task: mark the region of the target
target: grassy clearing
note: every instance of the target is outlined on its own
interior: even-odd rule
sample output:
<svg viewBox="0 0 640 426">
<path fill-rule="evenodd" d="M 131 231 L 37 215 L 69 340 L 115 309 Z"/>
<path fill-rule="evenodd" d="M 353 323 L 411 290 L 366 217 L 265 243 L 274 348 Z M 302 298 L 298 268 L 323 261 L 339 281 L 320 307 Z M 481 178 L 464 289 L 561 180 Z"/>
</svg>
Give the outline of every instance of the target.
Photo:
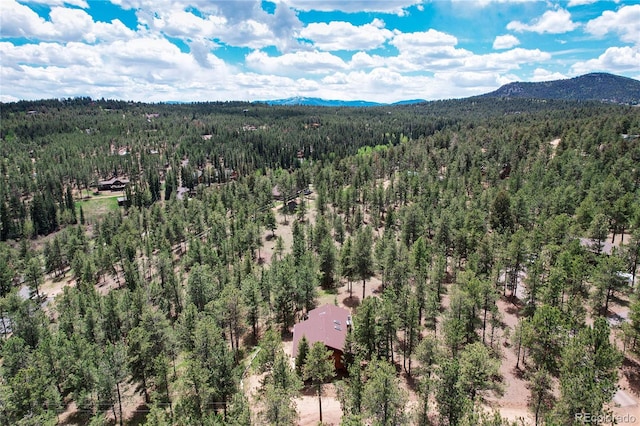
<svg viewBox="0 0 640 426">
<path fill-rule="evenodd" d="M 106 215 L 119 209 L 117 198 L 121 195 L 114 195 L 112 196 L 108 196 L 78 201 L 75 203 L 77 211 L 82 207 L 86 221 L 92 221 Z"/>
</svg>

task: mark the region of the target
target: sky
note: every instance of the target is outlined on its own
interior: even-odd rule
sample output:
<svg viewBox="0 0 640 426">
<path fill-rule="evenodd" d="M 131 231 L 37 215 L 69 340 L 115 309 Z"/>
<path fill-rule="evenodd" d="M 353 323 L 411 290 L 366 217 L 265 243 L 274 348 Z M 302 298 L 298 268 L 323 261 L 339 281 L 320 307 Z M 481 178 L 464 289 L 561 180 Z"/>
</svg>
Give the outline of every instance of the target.
<svg viewBox="0 0 640 426">
<path fill-rule="evenodd" d="M 185 101 L 252 101 L 299 97 L 386 102 L 414 99 L 429 100 L 459 98 L 490 92 L 509 82 L 554 80 L 603 71 L 640 80 L 640 0 L 622 1 L 568 0 L 563 1 L 491 0 L 109 0 L 0 0 L 0 102 L 84 96 L 150 102 Z"/>
</svg>

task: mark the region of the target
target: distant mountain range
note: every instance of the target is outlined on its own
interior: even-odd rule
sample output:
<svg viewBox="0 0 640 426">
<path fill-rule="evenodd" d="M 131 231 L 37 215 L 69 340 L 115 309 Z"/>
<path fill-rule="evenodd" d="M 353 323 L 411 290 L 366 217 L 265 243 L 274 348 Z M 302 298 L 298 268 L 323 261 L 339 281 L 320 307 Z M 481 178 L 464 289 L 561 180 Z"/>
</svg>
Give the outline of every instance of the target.
<svg viewBox="0 0 640 426">
<path fill-rule="evenodd" d="M 492 92 L 474 98 L 523 98 L 585 101 L 589 100 L 625 104 L 640 104 L 640 81 L 625 77 L 604 73 L 593 73 L 573 78 L 542 82 L 515 82 L 507 84 Z M 425 100 L 417 99 L 400 101 L 392 104 L 379 103 L 361 100 L 351 101 L 331 100 L 309 97 L 293 97 L 284 99 L 260 101 L 255 102 L 273 105 L 280 105 L 291 106 L 295 105 L 341 107 L 369 107 L 395 105 L 408 105 L 426 102 Z"/>
<path fill-rule="evenodd" d="M 350 101 L 336 100 L 327 100 L 319 98 L 299 97 L 293 97 L 291 98 L 262 101 L 254 101 L 257 103 L 263 103 L 271 105 L 281 105 L 290 106 L 297 105 L 316 106 L 339 107 L 369 107 L 391 105 L 398 105 L 422 103 L 426 101 L 421 99 L 400 101 L 392 104 L 381 103 L 359 100 Z"/>
<path fill-rule="evenodd" d="M 525 82 L 515 82 L 504 85 L 495 91 L 479 97 L 550 99 L 585 101 L 589 100 L 625 104 L 640 104 L 640 81 L 625 77 L 604 73 L 592 73 L 569 79 L 533 83 Z"/>
</svg>

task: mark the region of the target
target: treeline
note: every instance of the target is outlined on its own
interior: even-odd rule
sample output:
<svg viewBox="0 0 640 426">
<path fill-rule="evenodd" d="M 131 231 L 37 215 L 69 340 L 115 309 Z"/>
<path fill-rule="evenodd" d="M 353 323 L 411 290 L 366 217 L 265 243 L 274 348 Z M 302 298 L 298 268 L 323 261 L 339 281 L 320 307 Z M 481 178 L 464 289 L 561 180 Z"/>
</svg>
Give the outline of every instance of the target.
<svg viewBox="0 0 640 426">
<path fill-rule="evenodd" d="M 322 366 L 323 353 L 312 346 L 291 370 L 280 343 L 295 322 L 316 305 L 319 295 L 347 284 L 356 309 L 345 352 L 349 376 L 336 385 L 344 413 L 343 424 L 502 424 L 503 420 L 483 414 L 482 400 L 504 388 L 499 376 L 500 350 L 516 350 L 518 367 L 530 385 L 532 414 L 548 424 L 573 424 L 578 413 L 600 414 L 614 392 L 623 355 L 609 342 L 611 332 L 605 318 L 611 300 L 630 296 L 619 271 L 635 272 L 640 251 L 638 140 L 620 135 L 640 133 L 640 115 L 635 109 L 607 105 L 517 101 L 449 101 L 416 106 L 357 110 L 222 104 L 162 105 L 123 104 L 117 113 L 87 99 L 81 106 L 33 114 L 3 108 L 3 175 L 0 236 L 20 242 L 0 245 L 0 315 L 4 337 L 1 344 L 0 421 L 4 424 L 55 424 L 57 416 L 73 401 L 84 422 L 103 425 L 105 414 L 122 425 L 122 389 L 133 383 L 148 408 L 146 424 L 295 424 L 297 415 L 292 400 L 307 380 L 322 397 L 322 385 L 332 376 Z M 86 191 L 91 181 L 114 174 L 130 176 L 134 193 L 149 193 L 125 210 L 84 225 L 69 199 L 70 189 Z M 24 140 L 15 129 L 32 120 L 48 120 L 68 119 L 77 131 Z M 236 181 L 213 171 L 201 183 L 193 182 L 194 195 L 177 201 L 173 191 L 207 164 L 239 171 Z M 631 296 L 629 322 L 620 328 L 628 356 L 637 356 L 640 327 L 640 303 Z M 251 359 L 250 369 L 267 372 L 256 404 L 238 385 Z M 273 186 L 288 196 L 310 187 L 315 191 L 313 205 L 299 197 L 292 212 L 273 202 Z M 74 280 L 53 303 L 42 305 L 44 279 Z M 498 300 L 512 300 L 521 320 L 513 332 L 503 324 Z M 408 394 L 399 383 L 410 376 L 421 403 L 412 411 L 406 409 Z M 277 240 L 270 264 L 260 265 L 266 234 Z M 609 256 L 601 250 L 610 233 L 626 242 Z M 373 275 L 381 280 L 378 296 L 362 298 L 366 290 Z M 54 232 L 37 250 L 23 237 Z M 293 220 L 291 245 L 284 244 L 279 225 Z M 129 148 L 129 156 L 112 155 L 112 146 Z M 25 300 L 16 290 L 25 285 L 33 296 Z M 592 247 L 581 246 L 578 237 L 589 237 Z M 161 172 L 166 191 L 158 198 Z"/>
<path fill-rule="evenodd" d="M 640 159 L 636 143 L 596 152 L 608 141 L 618 140 L 620 134 L 637 133 L 634 109 L 597 104 L 508 100 L 444 101 L 406 106 L 353 109 L 309 107 L 275 107 L 248 103 L 147 104 L 79 98 L 73 99 L 3 104 L 0 149 L 1 161 L 0 220 L 3 240 L 37 236 L 58 228 L 31 222 L 29 202 L 38 196 L 55 205 L 60 217 L 66 210 L 63 201 L 67 187 L 86 196 L 98 181 L 116 176 L 128 176 L 137 192 L 143 193 L 157 181 L 168 181 L 172 193 L 181 181 L 191 188 L 194 174 L 204 171 L 205 183 L 222 183 L 237 175 L 248 176 L 257 170 L 298 168 L 301 159 L 329 162 L 354 154 L 360 147 L 378 145 L 394 146 L 406 141 L 430 137 L 440 138 L 439 150 L 458 143 L 487 145 L 481 155 L 466 152 L 458 160 L 461 171 L 479 164 L 494 170 L 505 162 L 517 167 L 527 149 L 551 138 L 562 137 L 563 143 L 590 147 L 588 152 L 577 146 L 579 154 L 612 156 L 603 163 L 609 166 L 620 157 L 631 163 Z M 47 222 L 59 224 L 73 223 L 73 216 L 50 218 Z M 183 171 L 184 159 L 190 160 Z M 627 155 L 618 155 L 622 149 Z"/>
</svg>

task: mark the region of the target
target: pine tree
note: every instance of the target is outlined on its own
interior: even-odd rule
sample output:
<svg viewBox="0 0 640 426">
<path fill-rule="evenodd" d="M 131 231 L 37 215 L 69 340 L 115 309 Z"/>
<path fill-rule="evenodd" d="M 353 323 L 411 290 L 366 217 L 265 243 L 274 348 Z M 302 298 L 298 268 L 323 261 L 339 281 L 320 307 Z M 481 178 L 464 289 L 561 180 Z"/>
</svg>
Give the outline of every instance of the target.
<svg viewBox="0 0 640 426">
<path fill-rule="evenodd" d="M 401 389 L 394 366 L 384 361 L 372 360 L 367 367 L 365 372 L 366 380 L 363 391 L 363 411 L 368 418 L 372 419 L 374 424 L 388 426 L 401 424 L 405 424 L 405 415 L 404 410 L 407 400 L 407 396 L 405 391 Z"/>
<path fill-rule="evenodd" d="M 372 232 L 370 226 L 366 226 L 361 228 L 356 235 L 353 252 L 355 275 L 359 277 L 362 281 L 362 301 L 365 298 L 366 280 L 373 275 L 373 268 L 372 249 L 373 241 Z"/>
<path fill-rule="evenodd" d="M 331 238 L 327 233 L 320 245 L 319 253 L 320 279 L 320 283 L 324 289 L 329 289 L 333 287 L 335 279 L 337 259 L 336 250 Z"/>
<path fill-rule="evenodd" d="M 561 397 L 556 410 L 557 419 L 565 424 L 573 424 L 578 423 L 579 415 L 589 414 L 593 419 L 603 413 L 604 405 L 610 402 L 617 388 L 618 374 L 618 369 L 622 361 L 622 356 L 610 341 L 610 332 L 608 324 L 604 318 L 598 317 L 592 327 L 588 327 L 580 331 L 577 336 L 573 337 L 563 349 L 562 354 L 562 365 L 560 369 L 560 383 Z"/>
<path fill-rule="evenodd" d="M 311 347 L 306 357 L 303 372 L 304 379 L 310 380 L 314 383 L 318 395 L 319 411 L 319 420 L 322 424 L 322 402 L 321 398 L 322 392 L 322 384 L 328 379 L 332 377 L 334 372 L 333 353 L 327 350 L 323 342 L 315 342 Z"/>
<path fill-rule="evenodd" d="M 310 348 L 308 341 L 304 334 L 298 343 L 297 352 L 298 352 L 295 359 L 295 364 L 296 372 L 301 378 L 305 378 L 303 373 L 307 356 L 309 352 Z"/>
</svg>

